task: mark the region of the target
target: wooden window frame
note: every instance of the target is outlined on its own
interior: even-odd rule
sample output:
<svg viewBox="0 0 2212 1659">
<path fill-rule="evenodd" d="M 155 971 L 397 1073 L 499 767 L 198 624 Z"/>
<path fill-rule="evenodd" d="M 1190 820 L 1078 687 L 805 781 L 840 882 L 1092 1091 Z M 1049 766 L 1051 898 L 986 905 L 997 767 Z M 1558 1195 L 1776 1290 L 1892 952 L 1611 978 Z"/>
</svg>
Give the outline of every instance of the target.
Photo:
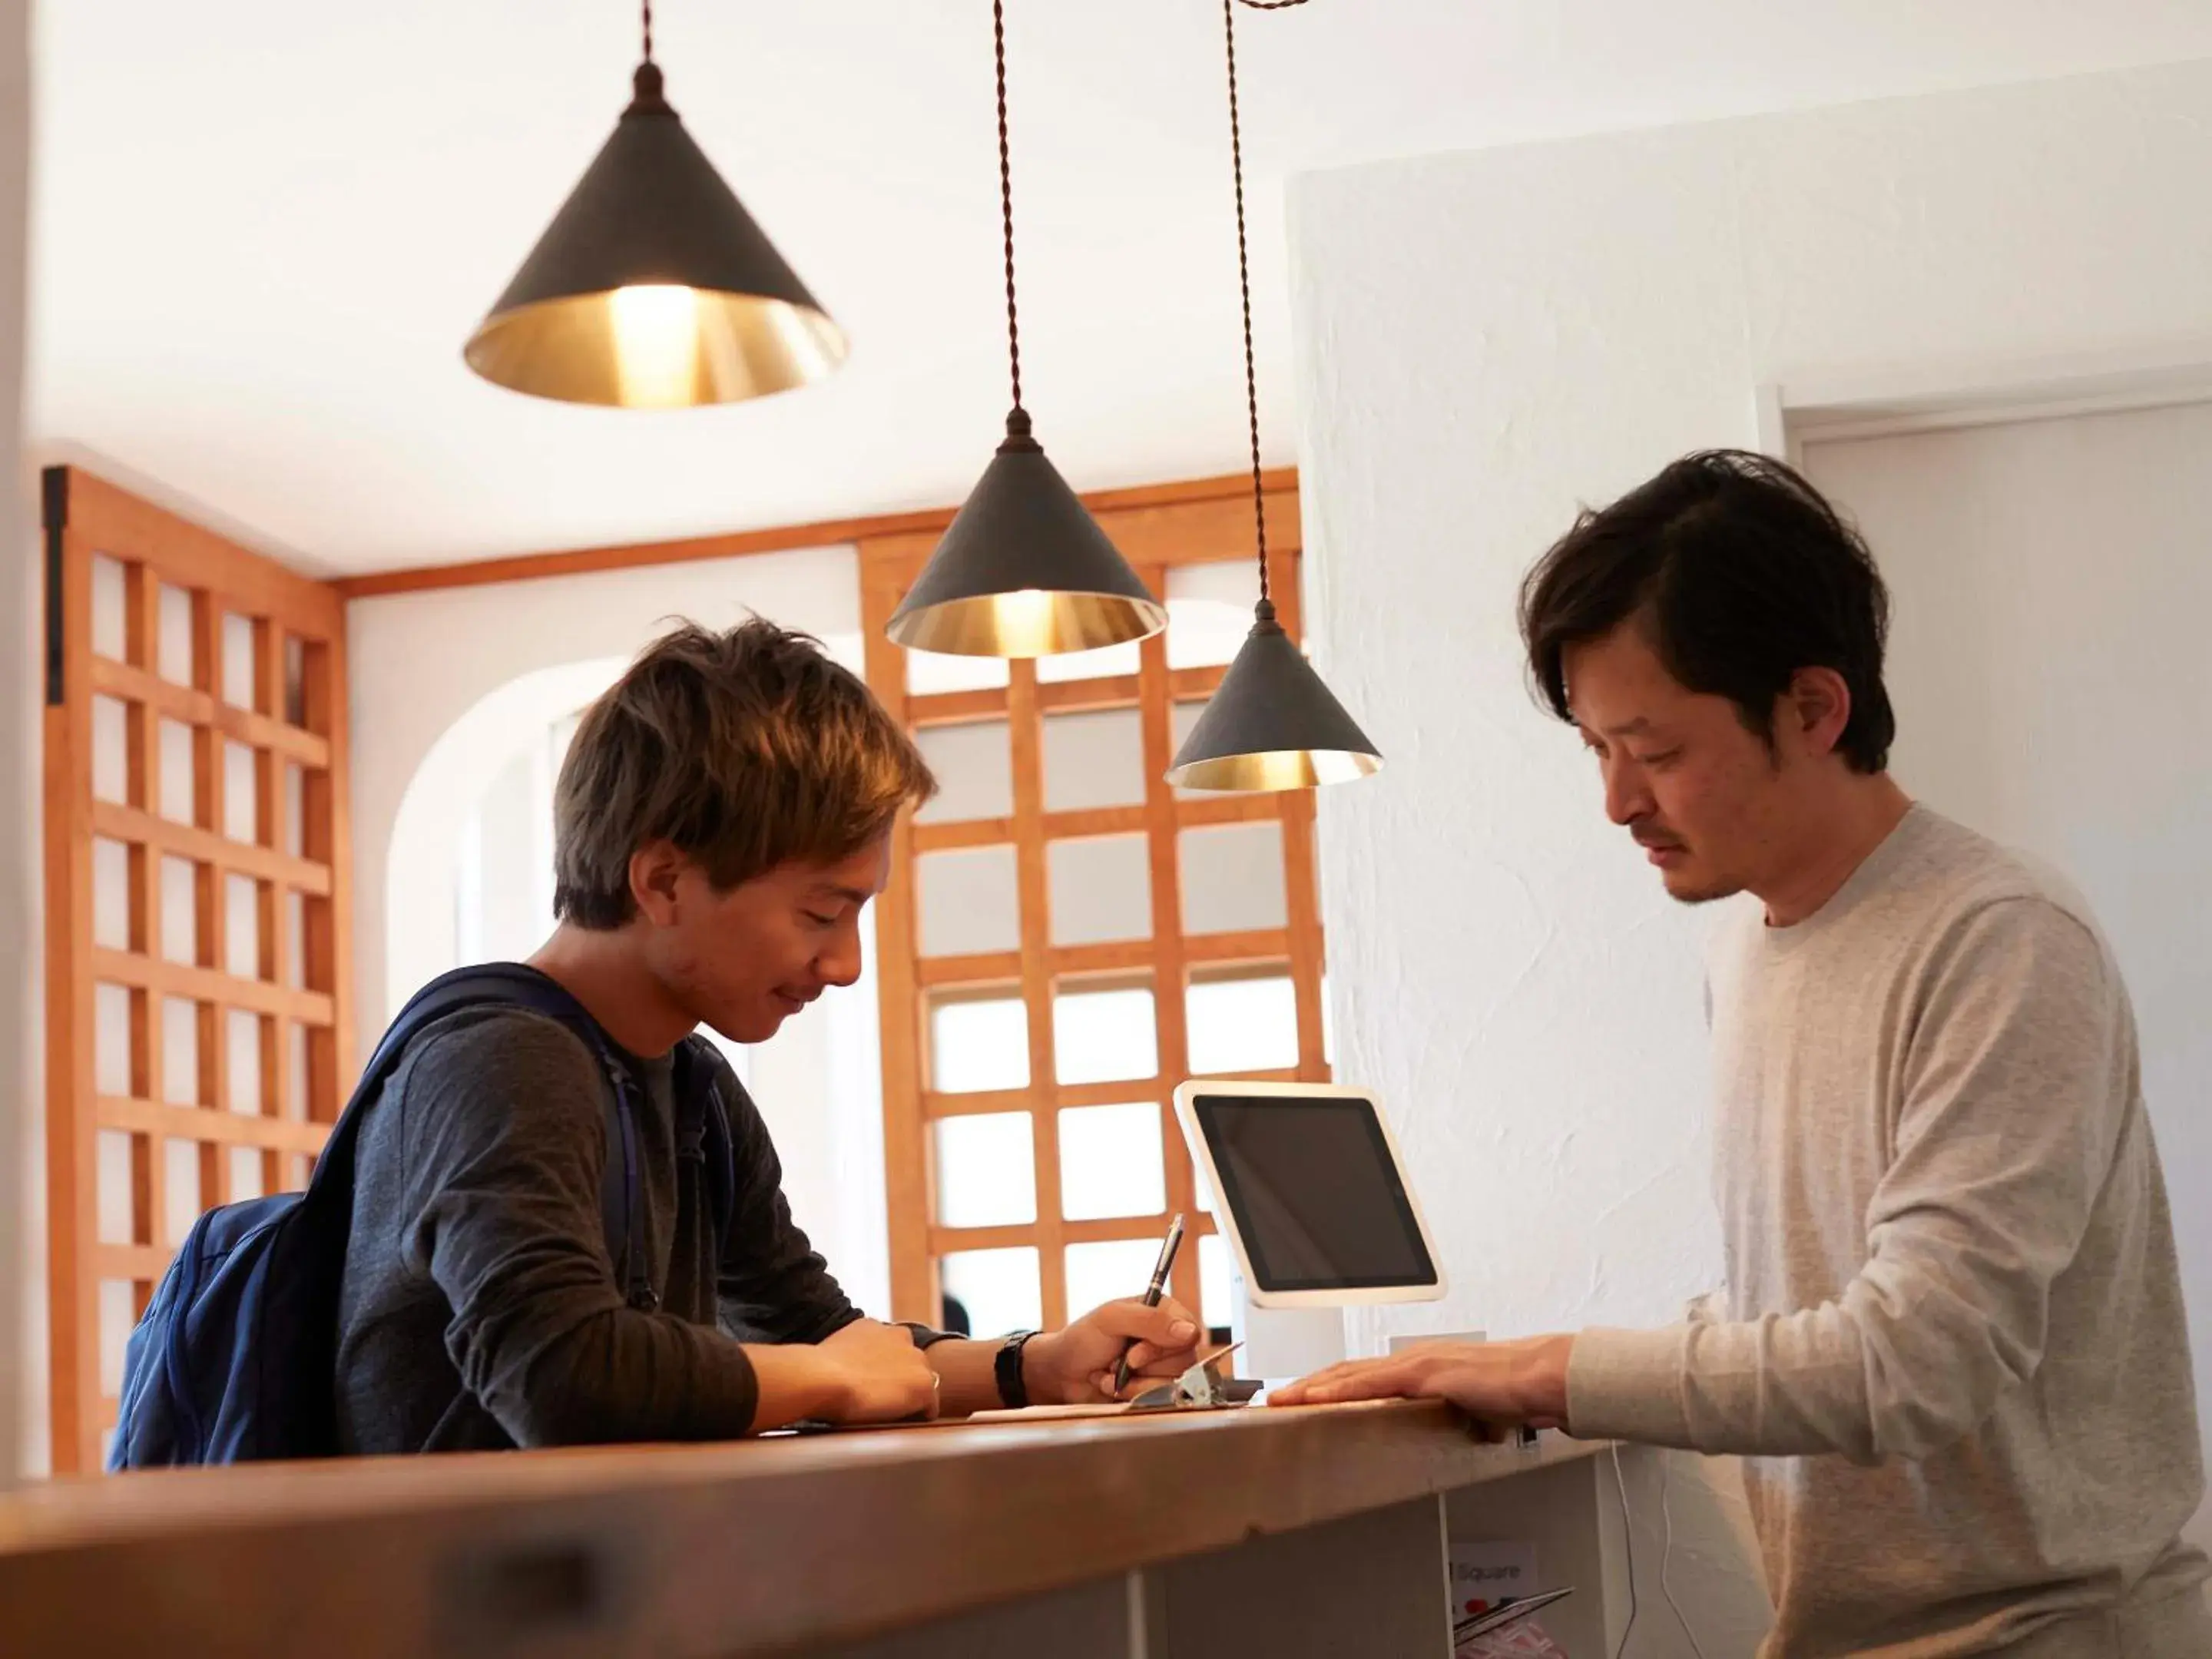
<svg viewBox="0 0 2212 1659">
<path fill-rule="evenodd" d="M 1013 812 L 1007 817 L 899 826 L 894 836 L 890 884 L 878 905 L 876 969 L 879 1000 L 891 1294 L 895 1316 L 934 1323 L 940 1316 L 939 1260 L 956 1251 L 1035 1245 L 1044 1324 L 1055 1328 L 1070 1317 L 1064 1255 L 1069 1244 L 1160 1237 L 1170 1212 L 1186 1214 L 1195 1238 L 1218 1229 L 1197 1207 L 1194 1171 L 1173 1109 L 1172 1091 L 1188 1073 L 1186 991 L 1193 969 L 1267 966 L 1285 970 L 1294 988 L 1297 1063 L 1282 1071 L 1236 1074 L 1269 1080 L 1328 1081 L 1322 1013 L 1322 951 L 1310 793 L 1178 798 L 1164 780 L 1173 756 L 1173 705 L 1211 696 L 1224 668 L 1169 669 L 1164 635 L 1144 641 L 1136 675 L 1039 684 L 1034 662 L 1012 662 L 1006 688 L 910 694 L 905 652 L 889 641 L 884 629 L 938 540 L 933 529 L 860 539 L 866 675 L 872 690 L 909 729 L 1005 720 L 1012 750 Z M 1071 1222 L 1061 1218 L 1058 1113 L 1065 1108 L 1146 1100 L 1158 1108 L 1168 1202 L 1163 1214 Z M 1251 483 L 1234 477 L 1091 499 L 1103 526 L 1155 593 L 1177 568 L 1251 559 Z M 1191 937 L 1183 933 L 1179 837 L 1188 828 L 1267 821 L 1282 825 L 1286 925 L 1280 929 Z M 956 1229 L 934 1220 L 933 1123 L 951 1115 L 1022 1112 L 1030 1118 L 1037 1212 L 1030 1224 Z M 1055 842 L 1143 834 L 1152 882 L 1149 938 L 1070 947 L 1051 945 L 1046 849 Z M 1070 1085 L 1056 1081 L 1052 988 L 1065 978 L 1143 975 L 1153 988 L 1158 1066 L 1152 1079 Z M 1006 844 L 1015 850 L 1021 934 L 1016 951 L 925 958 L 918 934 L 917 860 L 926 853 Z M 941 1095 L 928 1087 L 927 1021 L 933 996 L 986 987 L 1017 991 L 1026 1010 L 1030 1084 L 1022 1089 Z M 1139 713 L 1146 791 L 1143 803 L 1063 812 L 1044 810 L 1041 748 L 1046 714 L 1130 708 Z M 1283 627 L 1298 638 L 1300 534 L 1295 472 L 1267 474 L 1271 581 Z M 1179 1257 L 1171 1288 L 1188 1306 L 1200 1307 L 1198 1249 Z M 1204 1316 L 1224 1323 L 1227 1310 L 1207 1309 Z"/>
</svg>

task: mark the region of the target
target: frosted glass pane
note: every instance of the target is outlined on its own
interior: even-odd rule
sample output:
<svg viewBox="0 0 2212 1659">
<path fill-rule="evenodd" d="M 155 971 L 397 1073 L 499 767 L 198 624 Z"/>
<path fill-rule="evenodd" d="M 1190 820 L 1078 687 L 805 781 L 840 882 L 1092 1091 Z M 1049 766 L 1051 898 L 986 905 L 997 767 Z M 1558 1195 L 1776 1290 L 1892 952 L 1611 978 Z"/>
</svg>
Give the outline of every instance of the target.
<svg viewBox="0 0 2212 1659">
<path fill-rule="evenodd" d="M 304 896 L 295 890 L 288 890 L 282 895 L 286 915 L 283 927 L 284 960 L 281 966 L 283 982 L 295 989 L 305 986 L 304 949 L 306 902 Z"/>
<path fill-rule="evenodd" d="M 1054 998 L 1054 1013 L 1057 1080 L 1063 1085 L 1148 1079 L 1157 1073 L 1157 1042 L 1152 993 L 1148 987 L 1064 993 Z"/>
<path fill-rule="evenodd" d="M 1141 804 L 1146 796 L 1140 716 L 1134 708 L 1088 713 L 1048 715 L 1042 722 L 1042 750 L 1045 808 L 1055 811 Z"/>
<path fill-rule="evenodd" d="M 921 955 L 936 957 L 1016 951 L 1020 942 L 1018 871 L 1015 849 L 1009 844 L 921 854 L 915 863 Z"/>
<path fill-rule="evenodd" d="M 223 833 L 232 840 L 251 844 L 258 840 L 257 805 L 257 784 L 254 751 L 248 746 L 225 738 L 223 745 L 224 774 Z"/>
<path fill-rule="evenodd" d="M 228 1109 L 234 1113 L 258 1116 L 262 1111 L 261 1017 L 251 1012 L 232 1009 L 225 1012 L 225 1031 L 227 1044 Z"/>
<path fill-rule="evenodd" d="M 283 795 L 283 832 L 281 848 L 294 857 L 304 857 L 304 770 L 297 763 L 286 762 L 284 765 Z"/>
<path fill-rule="evenodd" d="M 1202 715 L 1206 704 L 1200 702 L 1182 702 L 1172 704 L 1170 757 L 1180 753 L 1185 742 Z M 1205 799 L 1215 793 L 1177 788 L 1173 792 L 1178 799 Z"/>
<path fill-rule="evenodd" d="M 1059 1116 L 1062 1215 L 1074 1220 L 1158 1214 L 1164 1211 L 1166 1201 L 1159 1106 L 1152 1103 L 1062 1109 Z"/>
<path fill-rule="evenodd" d="M 225 878 L 225 970 L 235 976 L 252 979 L 258 976 L 260 956 L 258 887 L 252 878 L 228 873 Z"/>
<path fill-rule="evenodd" d="M 169 1138 L 164 1143 L 166 1194 L 164 1224 L 164 1244 L 171 1249 L 179 1245 L 202 1210 L 200 1187 L 201 1164 L 198 1142 Z"/>
<path fill-rule="evenodd" d="M 916 742 L 939 785 L 939 792 L 917 815 L 918 823 L 954 822 L 1009 817 L 1013 811 L 1010 732 L 1005 721 L 993 720 L 956 726 L 926 728 L 916 735 Z"/>
<path fill-rule="evenodd" d="M 1140 670 L 1140 646 L 1133 641 L 1086 652 L 1060 654 L 1037 659 L 1037 679 L 1040 684 L 1064 683 L 1097 678 L 1136 676 Z"/>
<path fill-rule="evenodd" d="M 1144 1296 L 1158 1259 L 1158 1240 L 1136 1239 L 1079 1244 L 1068 1247 L 1065 1253 L 1068 1310 L 1072 1317 L 1079 1317 L 1107 1302 Z"/>
<path fill-rule="evenodd" d="M 285 1029 L 289 1034 L 286 1039 L 287 1091 L 288 1117 L 304 1121 L 308 1116 L 309 1069 L 308 1061 L 309 1047 L 307 1028 L 295 1023 L 287 1023 Z"/>
<path fill-rule="evenodd" d="M 193 746 L 191 727 L 181 723 L 163 719 L 158 722 L 158 810 L 160 816 L 178 823 L 190 823 L 195 821 L 196 802 Z"/>
<path fill-rule="evenodd" d="M 1152 933 L 1150 872 L 1147 843 L 1143 836 L 1132 836 L 1048 843 L 1047 856 L 1050 942 L 1058 946 L 1148 938 Z"/>
<path fill-rule="evenodd" d="M 125 1245 L 135 1242 L 131 1136 L 125 1132 L 103 1129 L 96 1132 L 96 1237 L 100 1243 Z"/>
<path fill-rule="evenodd" d="M 121 701 L 96 693 L 92 699 L 92 782 L 94 799 L 113 804 L 128 804 L 129 749 L 127 707 Z"/>
<path fill-rule="evenodd" d="M 1181 892 L 1184 930 L 1188 935 L 1283 928 L 1288 922 L 1281 824 L 1277 821 L 1185 830 L 1179 840 Z"/>
<path fill-rule="evenodd" d="M 198 1005 L 184 999 L 165 998 L 161 1000 L 162 1036 L 162 1100 L 171 1104 L 192 1105 L 199 1103 Z"/>
<path fill-rule="evenodd" d="M 161 922 L 161 956 L 167 962 L 189 964 L 198 962 L 198 924 L 195 867 L 190 860 L 164 856 L 160 863 Z"/>
<path fill-rule="evenodd" d="M 119 1394 L 129 1336 L 135 1323 L 135 1300 L 132 1284 L 126 1280 L 102 1279 L 98 1285 L 99 1363 L 101 1392 L 109 1397 Z"/>
<path fill-rule="evenodd" d="M 125 987 L 100 982 L 94 987 L 95 1087 L 98 1093 L 118 1097 L 132 1096 L 131 994 Z"/>
<path fill-rule="evenodd" d="M 222 616 L 221 634 L 222 658 L 220 690 L 222 701 L 237 708 L 250 708 L 253 706 L 253 628 L 250 618 L 228 612 Z"/>
<path fill-rule="evenodd" d="M 1289 1068 L 1297 1064 L 1297 1040 L 1294 988 L 1288 976 L 1194 981 L 1189 988 L 1187 1004 L 1190 1068 L 1194 1076 Z"/>
<path fill-rule="evenodd" d="M 185 686 L 193 684 L 193 633 L 191 594 L 185 590 L 164 583 L 159 587 L 158 671 L 161 678 Z"/>
<path fill-rule="evenodd" d="M 127 652 L 127 591 L 125 569 L 120 562 L 107 555 L 94 554 L 91 562 L 91 621 L 92 648 L 95 654 L 117 661 L 125 660 Z"/>
<path fill-rule="evenodd" d="M 1018 998 L 940 1001 L 932 1006 L 930 1019 L 930 1060 L 933 1088 L 944 1092 L 969 1092 L 1027 1087 L 1030 1080 L 1026 1009 Z"/>
<path fill-rule="evenodd" d="M 965 1116 L 939 1120 L 935 1126 L 938 1222 L 951 1228 L 1032 1224 L 1036 1217 L 1032 1121 L 1026 1112 Z"/>
<path fill-rule="evenodd" d="M 1199 1240 L 1199 1263 L 1201 1301 L 1200 1317 L 1210 1328 L 1229 1328 L 1233 1322 L 1232 1295 L 1233 1261 L 1226 1239 L 1219 1234 L 1208 1234 Z"/>
<path fill-rule="evenodd" d="M 95 836 L 92 851 L 93 942 L 100 947 L 126 951 L 131 945 L 130 921 L 131 904 L 130 857 L 128 846 L 121 842 Z"/>
<path fill-rule="evenodd" d="M 1239 561 L 1174 568 L 1168 574 L 1166 599 L 1169 618 L 1165 645 L 1170 668 L 1224 665 L 1234 659 L 1253 623 L 1253 610 L 1258 596 L 1256 562 Z"/>
<path fill-rule="evenodd" d="M 265 1192 L 263 1156 L 258 1149 L 245 1146 L 233 1146 L 227 1149 L 228 1162 L 231 1200 L 234 1202 L 264 1196 Z"/>
<path fill-rule="evenodd" d="M 957 1298 L 968 1312 L 972 1331 L 981 1340 L 1017 1330 L 1037 1328 L 1042 1322 L 1037 1251 L 1032 1247 L 951 1253 L 941 1260 L 942 1285 L 945 1295 Z"/>
<path fill-rule="evenodd" d="M 1010 683 L 1009 665 L 1005 659 L 908 650 L 905 652 L 908 689 L 911 694 L 919 695 L 1006 687 Z"/>
</svg>

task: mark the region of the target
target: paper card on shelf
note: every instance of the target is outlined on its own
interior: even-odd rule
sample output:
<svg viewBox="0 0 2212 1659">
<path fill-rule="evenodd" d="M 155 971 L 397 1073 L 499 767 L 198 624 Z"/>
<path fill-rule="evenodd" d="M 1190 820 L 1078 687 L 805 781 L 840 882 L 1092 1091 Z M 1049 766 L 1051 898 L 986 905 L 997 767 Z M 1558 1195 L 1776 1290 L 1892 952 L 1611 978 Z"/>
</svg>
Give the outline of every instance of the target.
<svg viewBox="0 0 2212 1659">
<path fill-rule="evenodd" d="M 1527 1597 L 1542 1590 L 1534 1543 L 1522 1541 L 1466 1540 L 1454 1539 L 1449 1550 L 1455 1620 L 1488 1611 L 1503 1601 Z"/>
</svg>

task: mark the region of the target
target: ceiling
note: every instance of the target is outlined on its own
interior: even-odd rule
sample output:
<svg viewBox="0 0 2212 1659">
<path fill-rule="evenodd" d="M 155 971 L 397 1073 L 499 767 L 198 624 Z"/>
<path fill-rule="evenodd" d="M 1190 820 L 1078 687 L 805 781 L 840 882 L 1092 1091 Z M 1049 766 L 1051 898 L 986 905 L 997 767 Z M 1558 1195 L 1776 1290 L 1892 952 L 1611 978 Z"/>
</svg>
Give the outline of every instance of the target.
<svg viewBox="0 0 2212 1659">
<path fill-rule="evenodd" d="M 656 35 L 672 101 L 757 219 L 856 342 L 847 368 L 826 385 L 742 406 L 670 414 L 547 404 L 481 384 L 462 368 L 459 346 L 608 131 L 626 99 L 636 17 L 623 0 L 380 0 L 360 6 L 261 0 L 53 0 L 39 7 L 30 431 L 40 458 L 79 459 L 325 574 L 775 525 L 955 502 L 989 458 L 1006 404 L 988 0 L 660 0 Z M 2212 55 L 2212 7 L 2195 0 L 1318 0 L 1303 9 L 1239 15 L 1267 459 L 1292 459 L 1282 179 L 1294 173 L 1386 157 Z M 1218 8 L 1210 0 L 1012 0 L 1009 29 L 1026 392 L 1047 449 L 1079 487 L 1105 487 L 1235 469 L 1244 447 Z"/>
</svg>

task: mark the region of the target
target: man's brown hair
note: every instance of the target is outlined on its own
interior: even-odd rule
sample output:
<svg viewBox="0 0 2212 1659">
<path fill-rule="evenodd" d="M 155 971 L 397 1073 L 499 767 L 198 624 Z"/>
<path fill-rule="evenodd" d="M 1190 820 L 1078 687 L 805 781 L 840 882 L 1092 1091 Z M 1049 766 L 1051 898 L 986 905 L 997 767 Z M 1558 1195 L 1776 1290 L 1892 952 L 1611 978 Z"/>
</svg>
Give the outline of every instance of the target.
<svg viewBox="0 0 2212 1659">
<path fill-rule="evenodd" d="M 715 888 L 724 891 L 790 860 L 830 863 L 857 853 L 890 827 L 902 807 L 933 796 L 937 784 L 913 741 L 855 676 L 825 656 L 817 640 L 755 617 L 720 634 L 686 622 L 653 642 L 584 716 L 562 767 L 555 794 L 555 915 L 565 921 L 595 930 L 620 927 L 635 914 L 628 872 L 633 854 L 663 839 L 697 862 Z"/>
</svg>

